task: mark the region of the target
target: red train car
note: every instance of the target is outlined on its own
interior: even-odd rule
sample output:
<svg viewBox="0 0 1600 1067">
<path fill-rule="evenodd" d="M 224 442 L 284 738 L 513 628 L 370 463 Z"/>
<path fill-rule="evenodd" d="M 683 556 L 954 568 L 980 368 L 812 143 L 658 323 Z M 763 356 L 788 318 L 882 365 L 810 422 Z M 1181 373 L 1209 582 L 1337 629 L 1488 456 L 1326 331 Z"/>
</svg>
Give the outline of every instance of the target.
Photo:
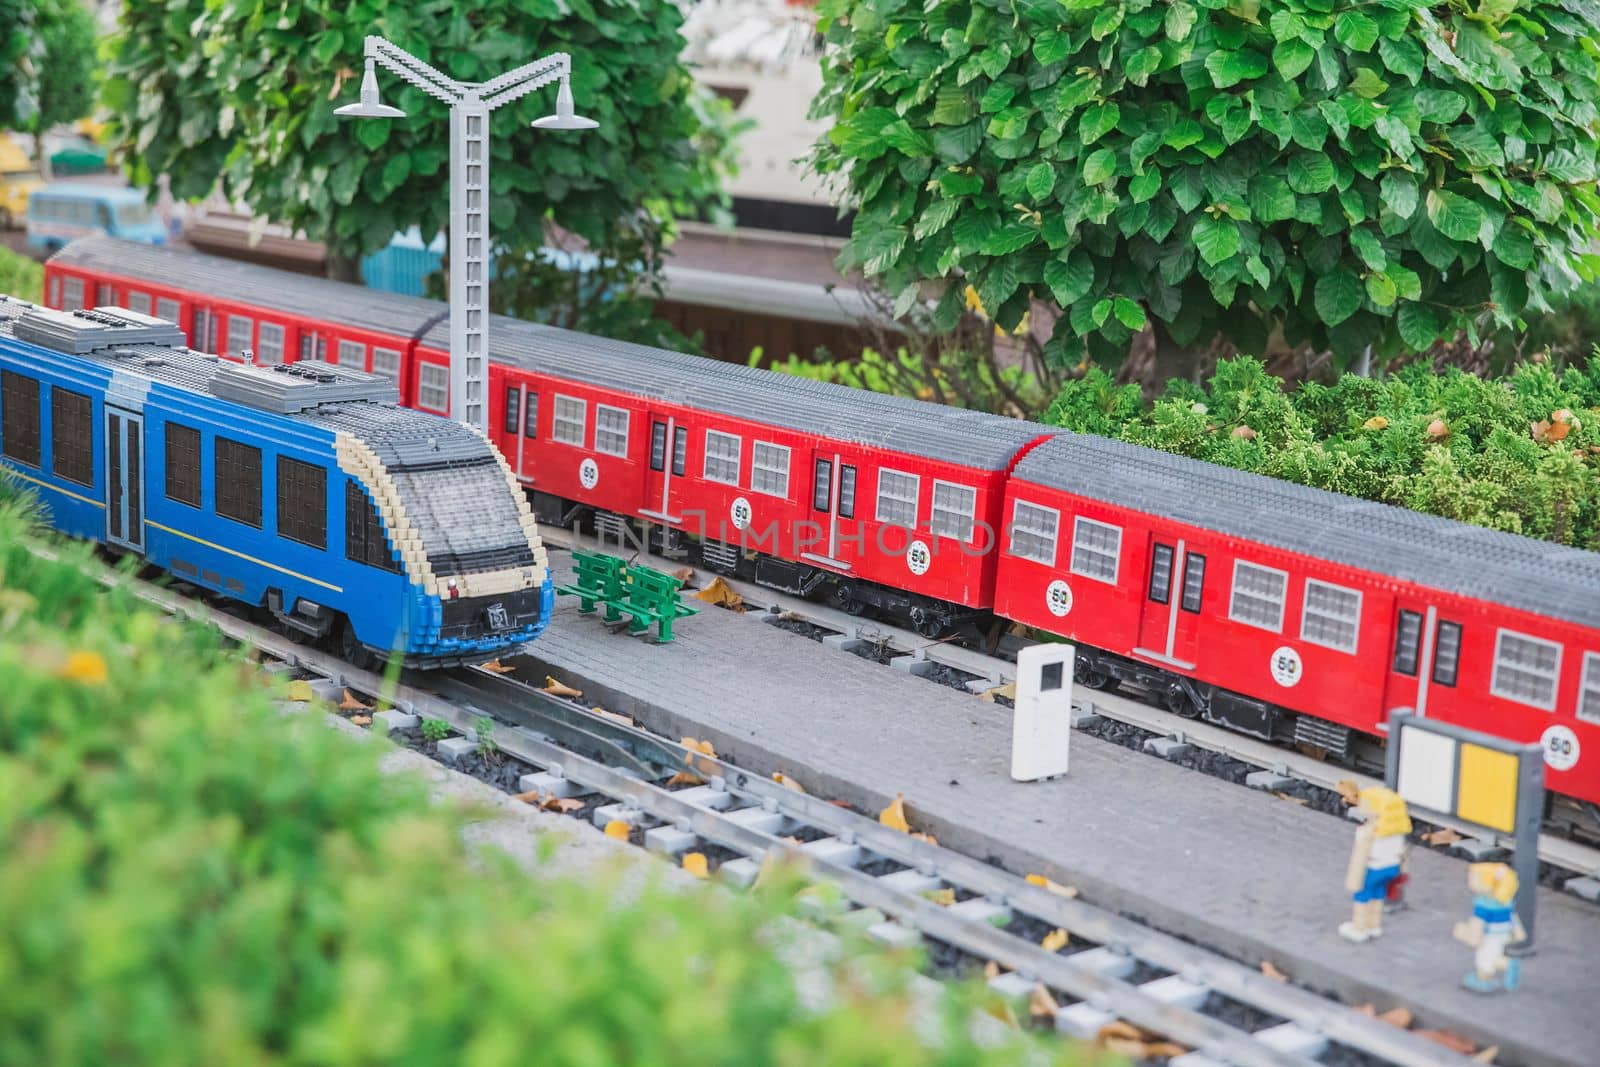
<svg viewBox="0 0 1600 1067">
<path fill-rule="evenodd" d="M 1078 682 L 1096 689 L 1119 680 L 1155 690 L 1173 710 L 1210 719 L 1259 736 L 1299 741 L 1344 755 L 1383 735 L 1391 712 L 1405 709 L 1544 748 L 1551 789 L 1600 802 L 1600 776 L 1581 757 L 1600 748 L 1600 555 L 1288 483 L 1110 440 L 1065 433 L 1040 445 L 1018 464 L 1007 490 L 1007 536 L 998 571 L 996 612 L 1080 642 Z"/>
</svg>

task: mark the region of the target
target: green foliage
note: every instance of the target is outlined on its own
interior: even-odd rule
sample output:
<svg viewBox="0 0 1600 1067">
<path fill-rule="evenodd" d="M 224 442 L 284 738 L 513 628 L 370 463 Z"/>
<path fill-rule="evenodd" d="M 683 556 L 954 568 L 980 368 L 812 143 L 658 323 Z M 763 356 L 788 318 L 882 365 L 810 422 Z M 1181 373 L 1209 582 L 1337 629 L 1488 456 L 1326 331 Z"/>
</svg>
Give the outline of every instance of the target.
<svg viewBox="0 0 1600 1067">
<path fill-rule="evenodd" d="M 1427 364 L 1414 364 L 1381 381 L 1346 373 L 1330 386 L 1308 381 L 1290 393 L 1255 359 L 1222 360 L 1206 388 L 1176 382 L 1152 407 L 1143 405 L 1137 386 L 1117 386 L 1098 368 L 1065 386 L 1043 418 L 1047 423 L 1123 439 L 1210 462 L 1568 545 L 1600 550 L 1600 358 L 1586 368 L 1557 372 L 1546 362 L 1524 362 L 1503 378 L 1484 379 L 1453 368 L 1438 374 Z"/>
<path fill-rule="evenodd" d="M 38 133 L 60 123 L 72 121 L 88 114 L 92 100 L 95 53 L 95 28 L 93 18 L 80 0 L 0 0 L 0 128 L 11 127 Z"/>
<path fill-rule="evenodd" d="M 381 248 L 395 232 L 417 223 L 428 240 L 448 223 L 448 119 L 446 106 L 384 71 L 378 73 L 384 100 L 409 114 L 396 120 L 339 120 L 332 109 L 354 99 L 361 79 L 364 34 L 380 34 L 460 80 L 484 80 L 551 52 L 569 52 L 577 109 L 600 122 L 598 130 L 576 133 L 530 130 L 530 121 L 554 109 L 555 87 L 547 87 L 499 109 L 490 117 L 491 223 L 496 242 L 510 248 L 538 248 L 551 217 L 598 249 L 610 248 L 620 233 L 659 233 L 673 218 L 697 212 L 720 196 L 719 182 L 732 160 L 727 105 L 702 102 L 680 58 L 682 14 L 671 0 L 603 0 L 567 6 L 548 0 L 476 0 L 472 2 L 373 0 L 340 5 L 297 0 L 219 4 L 207 0 L 129 0 L 111 48 L 103 100 L 113 117 L 113 136 L 125 142 L 137 183 L 165 172 L 179 198 L 205 197 L 216 185 L 260 214 L 298 227 L 329 243 L 335 264 Z"/>
<path fill-rule="evenodd" d="M 891 356 L 868 348 L 857 359 L 833 359 L 821 351 L 809 357 L 792 354 L 785 359 L 766 362 L 768 369 L 792 375 L 882 393 L 973 409 L 1029 417 L 1041 408 L 1047 395 L 1036 380 L 1020 367 L 1002 366 L 978 352 L 962 348 L 944 348 L 921 352 L 900 348 Z M 763 365 L 764 351 L 757 347 L 748 360 L 751 366 Z"/>
<path fill-rule="evenodd" d="M 632 1063 L 662 1065 L 825 1063 L 842 1067 L 1051 1063 L 1065 1054 L 1020 1037 L 979 1049 L 968 1026 L 973 1000 L 953 995 L 927 1015 L 912 1011 L 905 958 L 871 952 L 848 939 L 840 957 L 792 974 L 791 925 L 778 920 L 797 888 L 785 879 L 755 895 L 652 888 L 618 874 L 532 880 L 495 854 L 468 851 L 461 832 L 470 813 L 429 806 L 420 780 L 380 774 L 381 744 L 357 745 L 326 727 L 320 714 L 279 715 L 254 668 L 220 647 L 213 631 L 160 617 L 125 588 L 103 589 L 92 552 L 82 544 L 53 544 L 51 561 L 28 552 L 32 534 L 14 503 L 0 506 L 0 774 L 6 796 L 0 812 L 0 1061 L 7 1064 L 307 1067 L 445 1064 L 566 1067 Z M 800 989 L 829 991 L 821 1005 Z"/>
<path fill-rule="evenodd" d="M 30 119 L 37 108 L 37 89 L 34 66 L 39 60 L 40 42 L 33 30 L 34 10 L 33 0 L 0 0 L 0 129 L 21 126 Z"/>
<path fill-rule="evenodd" d="M 0 246 L 0 293 L 9 295 L 35 303 L 41 303 L 43 298 L 43 265 L 27 256 Z"/>
<path fill-rule="evenodd" d="M 421 731 L 425 739 L 436 743 L 445 739 L 451 734 L 451 728 L 449 723 L 442 719 L 428 718 L 421 723 Z"/>
<path fill-rule="evenodd" d="M 819 171 L 841 175 L 859 208 L 843 259 L 897 292 L 929 278 L 975 285 L 1000 327 L 1012 329 L 1034 298 L 1052 299 L 1065 311 L 1046 350 L 1059 366 L 1077 362 L 1085 345 L 1101 359 L 1119 359 L 1147 315 L 1178 346 L 1205 342 L 1220 331 L 1246 351 L 1263 352 L 1270 333 L 1348 358 L 1372 344 L 1380 357 L 1492 323 L 1511 325 L 1596 272 L 1596 99 L 1600 94 L 1600 9 L 1552 0 L 1439 5 L 1417 0 L 928 0 L 822 0 L 819 9 L 829 48 L 817 114 L 837 120 L 813 158 Z"/>
</svg>

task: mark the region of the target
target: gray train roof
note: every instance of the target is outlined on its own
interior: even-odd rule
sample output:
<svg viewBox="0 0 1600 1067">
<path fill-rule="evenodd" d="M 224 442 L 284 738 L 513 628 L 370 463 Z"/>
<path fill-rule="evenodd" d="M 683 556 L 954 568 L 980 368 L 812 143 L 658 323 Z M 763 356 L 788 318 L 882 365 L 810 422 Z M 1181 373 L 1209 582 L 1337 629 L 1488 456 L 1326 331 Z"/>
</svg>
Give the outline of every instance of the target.
<svg viewBox="0 0 1600 1067">
<path fill-rule="evenodd" d="M 1600 554 L 1529 538 L 1224 467 L 1120 441 L 1077 434 L 1063 434 L 1031 451 L 1016 467 L 1017 478 L 1233 536 L 1471 598 L 1492 602 L 1600 629 Z"/>
<path fill-rule="evenodd" d="M 535 565 L 504 471 L 484 438 L 458 422 L 374 399 L 393 394 L 392 381 L 334 365 L 304 362 L 268 367 L 245 367 L 177 345 L 147 343 L 142 340 L 166 325 L 159 320 L 120 308 L 99 312 L 62 312 L 0 297 L 0 336 L 88 361 L 203 397 L 217 397 L 264 412 L 262 420 L 283 419 L 332 432 L 346 432 L 370 446 L 395 484 L 410 521 L 422 539 L 425 554 L 439 576 Z M 327 400 L 314 406 L 307 403 L 306 390 L 320 390 Z M 130 343 L 90 345 L 125 332 Z"/>
<path fill-rule="evenodd" d="M 665 402 L 674 402 L 781 427 L 993 471 L 1005 470 L 1023 446 L 1055 429 L 1019 420 L 879 394 L 647 346 L 611 340 L 503 316 L 493 316 L 489 344 L 496 361 Z M 95 236 L 72 242 L 52 258 L 54 262 L 170 284 L 184 289 L 407 337 L 432 322 L 423 340 L 431 347 L 448 351 L 449 330 L 442 303 L 220 258 Z"/>
</svg>

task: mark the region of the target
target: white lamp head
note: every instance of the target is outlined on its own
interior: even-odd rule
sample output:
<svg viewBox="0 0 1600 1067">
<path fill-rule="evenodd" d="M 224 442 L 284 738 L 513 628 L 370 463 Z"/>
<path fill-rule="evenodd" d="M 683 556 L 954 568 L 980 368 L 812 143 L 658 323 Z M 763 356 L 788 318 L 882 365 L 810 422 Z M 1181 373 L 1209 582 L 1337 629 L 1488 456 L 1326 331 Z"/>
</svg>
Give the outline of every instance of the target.
<svg viewBox="0 0 1600 1067">
<path fill-rule="evenodd" d="M 367 59 L 361 87 L 359 103 L 341 106 L 334 112 L 341 117 L 386 118 L 398 118 L 405 117 L 405 111 L 380 103 L 373 59 Z"/>
<path fill-rule="evenodd" d="M 592 129 L 598 127 L 598 121 L 575 115 L 573 98 L 568 78 L 563 77 L 560 82 L 556 110 L 555 114 L 534 120 L 531 125 L 536 128 L 573 130 Z"/>
</svg>

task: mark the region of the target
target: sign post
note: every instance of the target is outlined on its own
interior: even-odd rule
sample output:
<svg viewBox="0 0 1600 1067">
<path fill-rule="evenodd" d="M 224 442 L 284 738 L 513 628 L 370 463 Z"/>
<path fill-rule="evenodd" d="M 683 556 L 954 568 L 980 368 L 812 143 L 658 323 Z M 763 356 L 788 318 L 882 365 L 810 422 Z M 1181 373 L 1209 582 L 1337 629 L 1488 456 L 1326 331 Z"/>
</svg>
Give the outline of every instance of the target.
<svg viewBox="0 0 1600 1067">
<path fill-rule="evenodd" d="M 1518 878 L 1517 909 L 1526 937 L 1511 948 L 1519 956 L 1533 951 L 1537 896 L 1538 842 L 1544 799 L 1544 751 L 1538 743 L 1520 744 L 1407 712 L 1391 714 L 1385 783 L 1414 808 L 1462 820 L 1492 834 L 1513 836 L 1514 868 Z"/>
<path fill-rule="evenodd" d="M 1018 655 L 1011 774 L 1016 781 L 1033 781 L 1067 774 L 1071 730 L 1072 686 L 1075 649 L 1071 644 L 1045 643 L 1024 648 Z"/>
</svg>

